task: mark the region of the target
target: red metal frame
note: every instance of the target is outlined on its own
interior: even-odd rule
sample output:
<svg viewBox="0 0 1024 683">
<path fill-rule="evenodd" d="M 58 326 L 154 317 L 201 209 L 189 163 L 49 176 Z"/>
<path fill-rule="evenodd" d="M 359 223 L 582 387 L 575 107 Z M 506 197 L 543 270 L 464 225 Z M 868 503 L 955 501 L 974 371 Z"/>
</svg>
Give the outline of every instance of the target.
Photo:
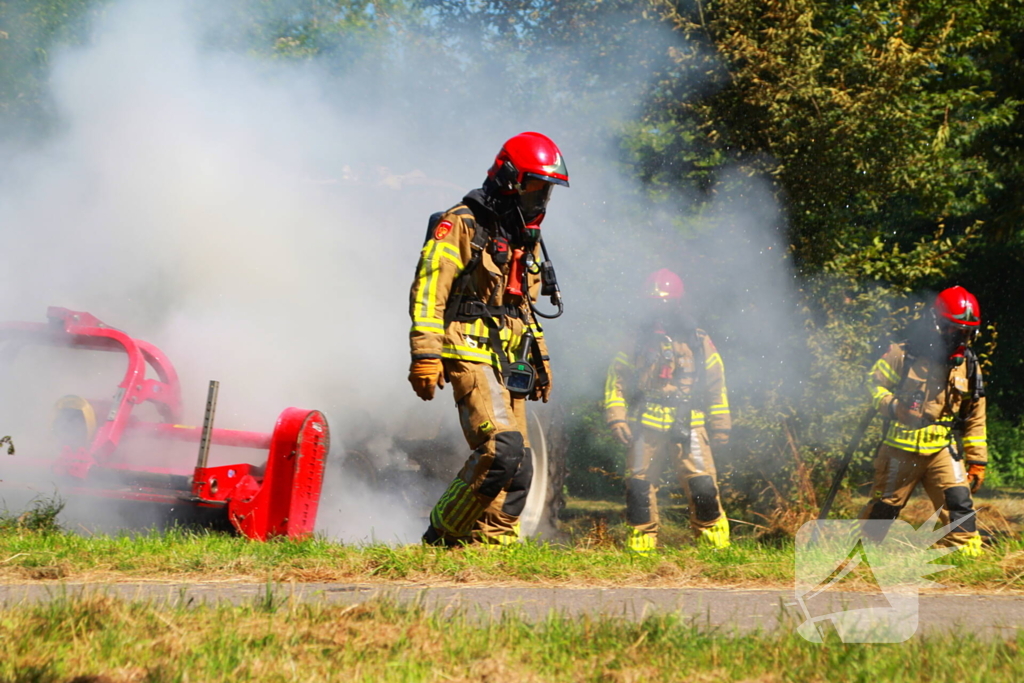
<svg viewBox="0 0 1024 683">
<path fill-rule="evenodd" d="M 265 468 L 246 464 L 193 468 L 190 485 L 181 475 L 182 467 L 134 467 L 116 462 L 115 454 L 126 433 L 145 434 L 157 439 L 199 443 L 202 428 L 181 425 L 181 391 L 177 374 L 168 358 L 156 347 L 110 327 L 88 313 L 51 306 L 47 311 L 48 323 L 16 322 L 0 323 L 0 359 L 10 361 L 25 345 L 46 345 L 76 349 L 126 353 L 128 366 L 109 410 L 86 447 L 75 449 L 67 447 L 55 459 L 34 458 L 34 462 L 47 467 L 71 485 L 68 493 L 179 506 L 185 501 L 199 508 L 224 507 L 233 526 L 244 535 L 261 541 L 274 536 L 301 537 L 313 533 L 330 439 L 327 421 L 321 412 L 288 407 L 282 413 L 272 434 L 224 429 L 211 430 L 211 444 L 268 450 Z M 146 402 L 153 404 L 163 422 L 144 422 L 132 416 L 133 408 Z M 147 379 L 147 366 L 152 368 L 158 379 Z"/>
</svg>

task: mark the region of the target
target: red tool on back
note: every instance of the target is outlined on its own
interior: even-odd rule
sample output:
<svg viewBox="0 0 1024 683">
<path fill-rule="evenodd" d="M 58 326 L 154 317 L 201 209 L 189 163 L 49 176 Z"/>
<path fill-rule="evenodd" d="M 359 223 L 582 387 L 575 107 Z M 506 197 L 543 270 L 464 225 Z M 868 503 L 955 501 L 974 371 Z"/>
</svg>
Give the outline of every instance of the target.
<svg viewBox="0 0 1024 683">
<path fill-rule="evenodd" d="M 228 523 L 241 534 L 260 541 L 277 536 L 300 538 L 313 533 L 330 439 L 326 417 L 319 411 L 287 407 L 280 415 L 272 434 L 213 428 L 218 384 L 211 381 L 204 427 L 182 426 L 181 390 L 174 366 L 158 348 L 110 327 L 88 313 L 53 307 L 47 310 L 48 323 L 14 322 L 0 323 L 0 368 L 7 368 L 27 346 L 46 346 L 127 354 L 127 368 L 112 399 L 84 398 L 72 395 L 60 397 L 54 407 L 53 425 L 58 445 L 53 453 L 25 453 L 21 446 L 14 481 L 0 461 L 0 478 L 8 485 L 17 482 L 19 476 L 33 482 L 52 481 L 62 497 L 90 496 L 155 506 L 179 522 Z M 243 463 L 209 466 L 208 461 L 211 446 L 223 454 L 225 447 L 265 451 L 264 464 Z M 142 406 L 150 406 L 157 419 L 144 419 L 137 414 Z M 14 436 L 18 442 L 16 425 L 7 425 Z"/>
</svg>

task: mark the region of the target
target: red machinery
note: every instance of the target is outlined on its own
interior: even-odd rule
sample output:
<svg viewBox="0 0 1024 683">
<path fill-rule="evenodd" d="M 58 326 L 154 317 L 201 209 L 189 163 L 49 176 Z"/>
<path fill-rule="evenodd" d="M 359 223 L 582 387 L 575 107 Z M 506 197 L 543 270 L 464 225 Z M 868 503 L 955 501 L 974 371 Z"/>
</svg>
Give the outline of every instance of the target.
<svg viewBox="0 0 1024 683">
<path fill-rule="evenodd" d="M 48 323 L 12 322 L 0 324 L 0 367 L 8 367 L 25 347 L 38 345 L 127 354 L 127 369 L 111 401 L 65 396 L 55 406 L 54 428 L 64 430 L 50 459 L 33 452 L 17 473 L 35 482 L 41 473 L 59 483 L 61 497 L 87 496 L 142 503 L 159 508 L 178 521 L 228 522 L 240 533 L 257 541 L 276 536 L 295 538 L 313 533 L 329 444 L 329 428 L 322 412 L 295 408 L 285 408 L 271 434 L 212 428 L 218 384 L 211 382 L 204 427 L 181 425 L 181 392 L 176 371 L 165 355 L 156 347 L 110 327 L 88 313 L 53 307 L 47 310 Z M 267 453 L 265 464 L 207 465 L 211 445 L 260 450 Z M 146 421 L 138 416 L 139 408 L 148 404 L 158 418 Z M 154 453 L 178 453 L 170 462 L 153 462 Z M 197 464 L 182 460 L 182 453 L 197 453 Z M 18 442 L 17 425 L 6 425 L 15 438 Z M 147 379 L 147 367 L 156 373 Z"/>
</svg>

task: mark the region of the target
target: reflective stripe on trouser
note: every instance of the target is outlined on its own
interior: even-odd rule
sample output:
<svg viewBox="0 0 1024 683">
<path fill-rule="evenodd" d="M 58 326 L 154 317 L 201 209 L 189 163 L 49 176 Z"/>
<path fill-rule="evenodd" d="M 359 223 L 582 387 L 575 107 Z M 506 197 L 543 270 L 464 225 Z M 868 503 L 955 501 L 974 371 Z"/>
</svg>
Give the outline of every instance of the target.
<svg viewBox="0 0 1024 683">
<path fill-rule="evenodd" d="M 517 512 L 515 502 L 528 491 L 532 469 L 523 467 L 527 444 L 525 436 L 525 401 L 511 398 L 504 386 L 497 370 L 486 364 L 444 359 L 445 373 L 452 386 L 464 435 L 472 451 L 463 467 L 431 511 L 430 523 L 447 540 L 468 541 L 477 536 L 501 542 L 503 535 L 517 537 L 519 507 Z M 512 502 L 505 504 L 511 494 Z"/>
<path fill-rule="evenodd" d="M 952 521 L 964 520 L 962 524 L 939 543 L 962 545 L 978 535 L 973 514 L 973 506 L 963 462 L 954 459 L 949 447 L 931 455 L 922 455 L 905 451 L 883 444 L 879 449 L 875 462 L 875 476 L 871 499 L 860 513 L 860 519 L 895 519 L 910 498 L 917 484 L 921 482 L 934 507 L 941 507 L 940 524 L 945 525 Z"/>
<path fill-rule="evenodd" d="M 634 429 L 634 439 L 627 461 L 626 486 L 627 520 L 633 527 L 646 534 L 657 535 L 659 523 L 657 501 L 658 483 L 666 467 L 670 466 L 674 469 L 680 485 L 686 493 L 689 501 L 691 527 L 698 539 L 704 529 L 712 529 L 724 515 L 717 489 L 716 472 L 707 433 L 704 427 L 692 429 L 689 447 L 684 449 L 669 432 L 651 430 L 638 425 Z"/>
</svg>

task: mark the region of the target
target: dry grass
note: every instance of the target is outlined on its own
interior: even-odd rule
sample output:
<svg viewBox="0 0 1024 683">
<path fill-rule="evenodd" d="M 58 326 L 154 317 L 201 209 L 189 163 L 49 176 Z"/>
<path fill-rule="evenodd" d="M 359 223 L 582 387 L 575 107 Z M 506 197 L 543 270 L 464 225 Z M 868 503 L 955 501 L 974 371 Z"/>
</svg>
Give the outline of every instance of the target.
<svg viewBox="0 0 1024 683">
<path fill-rule="evenodd" d="M 702 629 L 672 616 L 655 616 L 638 623 L 606 618 L 577 620 L 553 615 L 537 625 L 512 616 L 489 622 L 467 620 L 463 614 L 434 615 L 419 609 L 380 601 L 350 606 L 267 601 L 243 607 L 213 606 L 158 608 L 148 604 L 95 596 L 71 600 L 61 599 L 34 607 L 0 607 L 0 640 L 5 647 L 0 663 L 0 681 L 16 683 L 121 683 L 179 681 L 458 681 L 478 683 L 521 683 L 595 681 L 745 681 L 749 683 L 828 680 L 820 672 L 840 672 L 844 680 L 900 682 L 923 681 L 972 683 L 1020 680 L 1024 673 L 1018 642 L 976 641 L 970 635 L 915 638 L 899 646 L 846 645 L 834 640 L 824 645 L 806 642 L 788 629 L 776 634 L 750 634 L 741 638 Z"/>
</svg>

